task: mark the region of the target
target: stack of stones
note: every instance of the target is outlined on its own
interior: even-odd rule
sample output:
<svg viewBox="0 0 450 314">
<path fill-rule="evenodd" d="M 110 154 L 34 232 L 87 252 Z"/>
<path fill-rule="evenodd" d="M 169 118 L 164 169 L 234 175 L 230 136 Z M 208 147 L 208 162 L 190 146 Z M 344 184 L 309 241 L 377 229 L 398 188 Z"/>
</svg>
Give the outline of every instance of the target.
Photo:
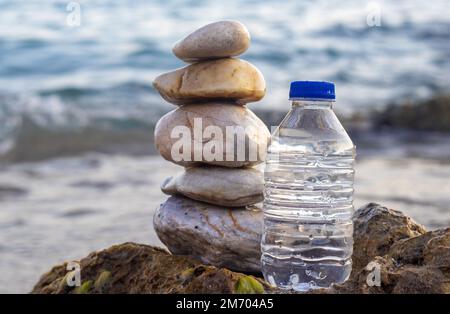
<svg viewBox="0 0 450 314">
<path fill-rule="evenodd" d="M 265 81 L 259 70 L 250 63 L 235 57 L 246 51 L 250 43 L 250 35 L 245 26 L 236 21 L 220 21 L 202 27 L 175 44 L 173 52 L 178 58 L 190 64 L 174 71 L 160 75 L 154 80 L 153 85 L 163 98 L 178 107 L 165 115 L 158 121 L 155 131 L 155 146 L 164 159 L 184 167 L 184 172 L 166 179 L 161 188 L 164 193 L 171 195 L 158 209 L 154 217 L 154 228 L 159 238 L 173 254 L 188 255 L 205 263 L 241 271 L 258 271 L 260 267 L 260 232 L 262 228 L 262 215 L 258 204 L 263 200 L 263 172 L 255 166 L 264 161 L 266 148 L 270 137 L 270 132 L 262 121 L 246 107 L 247 103 L 260 100 L 265 94 Z M 244 138 L 237 136 L 226 136 L 227 132 L 237 127 L 246 130 Z M 239 153 L 239 144 L 245 147 L 245 156 Z M 204 155 L 205 151 L 213 151 L 214 158 Z M 258 149 L 259 155 L 251 154 L 248 149 Z M 188 138 L 181 142 L 182 135 Z"/>
</svg>

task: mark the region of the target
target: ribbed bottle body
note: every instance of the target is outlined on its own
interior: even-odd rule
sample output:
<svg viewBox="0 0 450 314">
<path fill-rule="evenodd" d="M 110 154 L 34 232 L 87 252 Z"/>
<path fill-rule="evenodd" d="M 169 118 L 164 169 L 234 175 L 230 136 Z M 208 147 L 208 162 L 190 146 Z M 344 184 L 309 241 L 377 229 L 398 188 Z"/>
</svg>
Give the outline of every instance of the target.
<svg viewBox="0 0 450 314">
<path fill-rule="evenodd" d="M 353 213 L 353 191 L 355 147 L 331 109 L 331 104 L 317 104 L 313 102 L 305 104 L 295 105 L 283 122 L 273 135 L 266 159 L 265 177 L 264 228 L 262 243 L 262 270 L 267 281 L 272 284 L 281 288 L 303 291 L 315 288 L 328 287 L 333 283 L 343 282 L 349 277 L 351 270 L 351 259 L 353 244 L 353 226 L 351 218 Z"/>
</svg>

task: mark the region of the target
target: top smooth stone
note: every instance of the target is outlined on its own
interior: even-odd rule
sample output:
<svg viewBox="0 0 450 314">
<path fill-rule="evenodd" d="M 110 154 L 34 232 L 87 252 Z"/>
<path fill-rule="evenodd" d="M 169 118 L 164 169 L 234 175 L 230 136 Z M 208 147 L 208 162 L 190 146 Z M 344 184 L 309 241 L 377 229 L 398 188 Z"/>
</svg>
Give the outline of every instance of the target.
<svg viewBox="0 0 450 314">
<path fill-rule="evenodd" d="M 179 41 L 175 44 L 172 50 L 176 57 L 184 61 L 190 63 L 210 59 L 237 56 L 241 54 L 247 50 L 250 44 L 250 35 L 247 29 L 242 23 L 235 21 L 221 21 L 209 24 L 195 31 Z"/>
</svg>

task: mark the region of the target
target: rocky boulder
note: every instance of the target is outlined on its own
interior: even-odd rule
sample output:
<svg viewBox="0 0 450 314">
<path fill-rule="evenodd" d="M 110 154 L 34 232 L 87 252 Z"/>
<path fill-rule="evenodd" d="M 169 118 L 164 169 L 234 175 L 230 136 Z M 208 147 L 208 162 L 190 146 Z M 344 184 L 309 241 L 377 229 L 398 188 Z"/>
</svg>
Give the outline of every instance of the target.
<svg viewBox="0 0 450 314">
<path fill-rule="evenodd" d="M 426 233 L 424 227 L 416 223 L 409 217 L 398 211 L 386 208 L 374 203 L 370 203 L 355 212 L 353 216 L 354 228 L 354 250 L 352 259 L 353 261 L 353 270 L 359 270 L 367 265 L 370 260 L 376 256 L 382 256 L 388 253 L 391 247 L 400 240 L 414 237 Z"/>
<path fill-rule="evenodd" d="M 337 285 L 329 290 L 321 290 L 316 292 L 321 293 L 421 293 L 441 293 L 450 294 L 450 228 L 428 232 L 418 236 L 401 240 L 393 244 L 386 255 L 371 258 L 367 266 L 361 269 L 355 269 L 349 281 L 342 285 Z"/>
<path fill-rule="evenodd" d="M 113 294 L 122 293 L 264 293 L 270 289 L 261 279 L 243 274 L 232 272 L 226 269 L 203 265 L 198 262 L 185 257 L 171 255 L 163 249 L 141 244 L 129 243 L 123 243 L 98 252 L 94 252 L 79 261 L 81 270 L 81 287 L 68 287 L 67 282 L 67 277 L 69 273 L 66 269 L 67 263 L 52 268 L 48 273 L 44 274 L 33 289 L 32 293 L 78 294 L 93 293 L 109 293 Z"/>
<path fill-rule="evenodd" d="M 355 229 L 354 240 L 353 270 L 350 279 L 342 285 L 335 285 L 328 290 L 322 289 L 311 293 L 450 293 L 450 228 L 426 232 L 424 228 L 402 213 L 371 203 L 356 211 L 354 218 Z M 282 292 L 270 288 L 261 278 L 246 275 L 218 267 L 204 265 L 188 256 L 172 255 L 162 249 L 131 243 L 125 243 L 99 252 L 95 252 L 80 261 L 82 272 L 82 286 L 77 288 L 70 288 L 65 284 L 67 276 L 66 264 L 57 266 L 42 276 L 34 288 L 32 293 L 237 293 L 271 293 Z M 251 231 L 260 233 L 260 215 L 254 215 L 255 224 L 248 223 L 246 234 Z M 257 252 L 258 240 L 253 240 L 254 247 L 247 257 L 257 261 Z M 245 257 L 236 258 L 236 262 L 245 261 Z M 232 229 L 223 228 L 231 234 Z M 186 232 L 180 229 L 173 233 Z"/>
</svg>

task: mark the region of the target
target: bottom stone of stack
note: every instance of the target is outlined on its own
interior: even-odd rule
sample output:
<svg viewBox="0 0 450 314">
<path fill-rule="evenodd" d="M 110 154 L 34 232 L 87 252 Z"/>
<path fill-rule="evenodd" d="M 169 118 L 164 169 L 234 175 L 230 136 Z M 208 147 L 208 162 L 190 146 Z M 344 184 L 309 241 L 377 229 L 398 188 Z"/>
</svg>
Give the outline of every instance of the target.
<svg viewBox="0 0 450 314">
<path fill-rule="evenodd" d="M 236 271 L 249 272 L 260 272 L 260 244 L 263 220 L 261 210 L 255 206 L 236 208 L 221 207 L 189 199 L 182 196 L 170 196 L 157 210 L 154 216 L 154 228 L 158 236 L 172 254 L 189 256 L 208 264 L 220 267 L 225 267 Z"/>
</svg>

